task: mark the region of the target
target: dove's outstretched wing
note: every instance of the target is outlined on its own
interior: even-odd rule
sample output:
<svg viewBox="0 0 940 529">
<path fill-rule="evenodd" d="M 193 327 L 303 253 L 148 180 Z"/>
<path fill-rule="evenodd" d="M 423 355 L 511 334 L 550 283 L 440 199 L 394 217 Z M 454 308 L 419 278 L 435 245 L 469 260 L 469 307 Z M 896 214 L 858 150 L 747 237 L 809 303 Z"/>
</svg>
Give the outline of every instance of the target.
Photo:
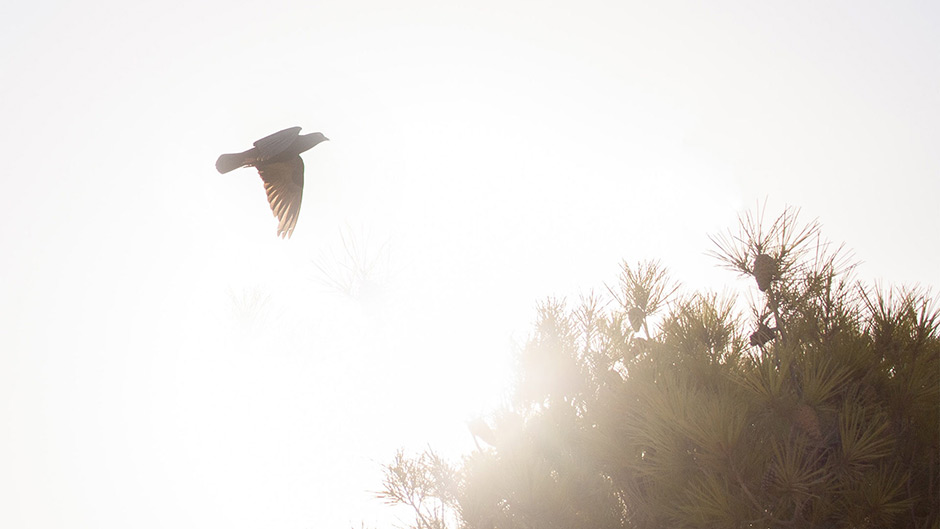
<svg viewBox="0 0 940 529">
<path fill-rule="evenodd" d="M 263 181 L 269 204 L 274 215 L 279 220 L 277 236 L 290 238 L 298 219 L 301 205 L 304 180 L 304 164 L 299 155 L 284 161 L 258 164 L 257 168 Z"/>
</svg>

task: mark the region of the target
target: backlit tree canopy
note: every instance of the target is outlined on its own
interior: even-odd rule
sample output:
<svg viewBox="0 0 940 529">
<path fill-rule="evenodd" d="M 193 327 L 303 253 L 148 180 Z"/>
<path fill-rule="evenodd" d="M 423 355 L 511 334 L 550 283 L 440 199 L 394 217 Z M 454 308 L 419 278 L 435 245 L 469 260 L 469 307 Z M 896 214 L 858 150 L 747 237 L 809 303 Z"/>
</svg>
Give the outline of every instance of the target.
<svg viewBox="0 0 940 529">
<path fill-rule="evenodd" d="M 620 284 L 610 287 L 609 298 L 587 297 L 574 307 L 555 299 L 540 304 L 535 331 L 519 355 L 519 375 L 513 404 L 472 425 L 481 447 L 448 472 L 449 492 L 442 506 L 454 515 L 447 524 L 473 529 L 630 527 L 803 528 L 936 528 L 938 523 L 940 428 L 940 343 L 937 311 L 930 293 L 909 289 L 864 286 L 850 279 L 852 267 L 841 252 L 821 242 L 817 224 L 799 225 L 795 211 L 789 209 L 768 226 L 757 216 L 743 217 L 739 231 L 714 237 L 719 261 L 751 280 L 751 315 L 741 316 L 736 298 L 706 293 L 681 294 L 660 263 L 624 264 Z M 417 517 L 415 527 L 433 527 Z"/>
</svg>

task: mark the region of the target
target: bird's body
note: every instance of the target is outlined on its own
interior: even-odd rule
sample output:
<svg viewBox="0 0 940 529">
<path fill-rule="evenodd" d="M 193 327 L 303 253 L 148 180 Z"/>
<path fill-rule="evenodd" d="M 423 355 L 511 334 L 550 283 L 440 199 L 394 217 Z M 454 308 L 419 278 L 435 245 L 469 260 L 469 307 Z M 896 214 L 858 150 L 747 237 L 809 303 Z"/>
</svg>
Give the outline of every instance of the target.
<svg viewBox="0 0 940 529">
<path fill-rule="evenodd" d="M 257 168 L 262 179 L 272 211 L 279 222 L 277 235 L 283 237 L 290 237 L 296 225 L 300 208 L 304 183 L 304 166 L 300 154 L 328 139 L 320 132 L 302 135 L 298 135 L 302 127 L 292 127 L 270 135 L 255 142 L 253 148 L 241 153 L 224 154 L 219 157 L 216 163 L 217 170 L 223 174 L 241 167 L 252 166 Z"/>
</svg>

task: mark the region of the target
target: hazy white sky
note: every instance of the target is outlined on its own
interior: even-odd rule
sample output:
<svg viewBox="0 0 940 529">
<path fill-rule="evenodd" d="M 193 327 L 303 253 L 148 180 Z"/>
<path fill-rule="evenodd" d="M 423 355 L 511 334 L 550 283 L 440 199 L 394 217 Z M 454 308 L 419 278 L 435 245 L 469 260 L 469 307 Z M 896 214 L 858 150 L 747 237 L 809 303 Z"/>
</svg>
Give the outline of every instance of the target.
<svg viewBox="0 0 940 529">
<path fill-rule="evenodd" d="M 0 526 L 22 528 L 227 527 L 342 528 L 382 522 L 385 511 L 367 492 L 379 486 L 379 467 L 401 445 L 418 451 L 429 443 L 455 454 L 472 446 L 463 421 L 496 406 L 506 389 L 513 345 L 526 337 L 537 301 L 549 295 L 574 297 L 615 279 L 619 260 L 661 258 L 686 285 L 719 289 L 736 281 L 707 257 L 708 235 L 732 226 L 736 215 L 766 199 L 772 214 L 792 204 L 863 261 L 860 278 L 940 287 L 937 199 L 940 194 L 940 13 L 934 2 L 630 2 L 401 2 L 152 2 L 10 3 L 0 17 L 0 151 L 4 155 L 0 216 Z M 280 241 L 256 171 L 214 172 L 218 154 L 240 150 L 267 134 L 296 124 L 332 138 L 305 154 L 307 180 L 302 214 L 292 240 Z M 341 276 L 344 237 L 375 263 L 370 283 L 350 297 L 327 287 L 321 267 Z"/>
</svg>

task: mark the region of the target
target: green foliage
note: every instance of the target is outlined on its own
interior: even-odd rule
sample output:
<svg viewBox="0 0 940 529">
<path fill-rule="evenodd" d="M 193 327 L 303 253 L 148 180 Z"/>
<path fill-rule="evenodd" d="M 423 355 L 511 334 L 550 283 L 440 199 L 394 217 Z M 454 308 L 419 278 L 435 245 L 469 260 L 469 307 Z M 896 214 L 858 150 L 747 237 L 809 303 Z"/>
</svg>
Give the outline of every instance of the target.
<svg viewBox="0 0 940 529">
<path fill-rule="evenodd" d="M 938 454 L 940 450 L 940 317 L 928 292 L 865 287 L 850 280 L 852 265 L 821 241 L 816 223 L 800 227 L 795 210 L 788 210 L 764 229 L 760 215 L 743 217 L 740 232 L 716 238 L 718 256 L 728 267 L 759 280 L 749 319 L 736 313 L 736 299 L 707 294 L 679 296 L 665 269 L 657 262 L 622 267 L 621 284 L 611 289 L 612 308 L 592 295 L 570 310 L 563 301 L 549 300 L 539 306 L 535 332 L 521 352 L 516 399 L 485 426 L 488 446 L 467 456 L 456 473 L 456 494 L 447 497 L 459 513 L 453 524 L 467 529 L 621 527 L 812 528 L 937 527 L 940 523 Z"/>
</svg>

